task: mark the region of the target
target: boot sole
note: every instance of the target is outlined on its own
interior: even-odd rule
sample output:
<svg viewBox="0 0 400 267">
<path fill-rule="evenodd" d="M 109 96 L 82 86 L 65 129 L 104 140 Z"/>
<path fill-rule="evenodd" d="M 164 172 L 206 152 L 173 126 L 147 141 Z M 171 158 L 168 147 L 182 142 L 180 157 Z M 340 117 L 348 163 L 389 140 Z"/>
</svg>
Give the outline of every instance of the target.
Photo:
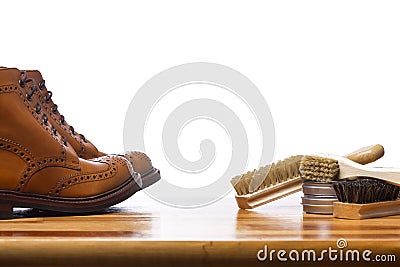
<svg viewBox="0 0 400 267">
<path fill-rule="evenodd" d="M 31 208 L 43 210 L 72 213 L 87 213 L 99 211 L 124 201 L 142 188 L 138 186 L 133 177 L 131 177 L 128 181 L 116 188 L 105 193 L 90 197 L 82 198 L 67 198 L 47 196 L 15 192 L 11 191 L 0 190 L 0 219 L 9 219 L 13 218 L 13 207 L 26 208 Z"/>
<path fill-rule="evenodd" d="M 149 170 L 141 175 L 142 181 L 142 189 L 144 189 L 155 183 L 161 179 L 160 172 L 159 170 L 153 167 L 153 168 Z"/>
</svg>

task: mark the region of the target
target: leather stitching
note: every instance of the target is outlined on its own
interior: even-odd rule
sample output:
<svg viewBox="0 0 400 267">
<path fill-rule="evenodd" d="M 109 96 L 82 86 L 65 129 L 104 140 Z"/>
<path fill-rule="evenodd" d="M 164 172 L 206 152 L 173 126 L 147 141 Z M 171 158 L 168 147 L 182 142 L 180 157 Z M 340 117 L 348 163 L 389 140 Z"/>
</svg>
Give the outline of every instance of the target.
<svg viewBox="0 0 400 267">
<path fill-rule="evenodd" d="M 59 167 L 63 167 L 65 164 L 65 160 L 62 158 L 47 157 L 41 158 L 35 158 L 29 150 L 21 145 L 16 143 L 11 140 L 3 138 L 0 138 L 0 149 L 5 150 L 17 156 L 27 164 L 27 166 L 24 170 L 21 177 L 19 177 L 18 186 L 14 190 L 18 192 L 23 192 L 25 187 L 29 182 L 32 176 L 39 171 L 44 168 L 50 166 Z"/>
<path fill-rule="evenodd" d="M 17 156 L 22 160 L 23 160 L 26 165 L 26 166 L 21 177 L 20 177 L 18 181 L 17 186 L 14 190 L 18 192 L 22 190 L 24 186 L 33 174 L 38 170 L 38 166 L 37 162 L 34 157 L 27 149 L 16 143 L 8 139 L 2 138 L 0 138 L 0 149 L 7 151 Z"/>
</svg>

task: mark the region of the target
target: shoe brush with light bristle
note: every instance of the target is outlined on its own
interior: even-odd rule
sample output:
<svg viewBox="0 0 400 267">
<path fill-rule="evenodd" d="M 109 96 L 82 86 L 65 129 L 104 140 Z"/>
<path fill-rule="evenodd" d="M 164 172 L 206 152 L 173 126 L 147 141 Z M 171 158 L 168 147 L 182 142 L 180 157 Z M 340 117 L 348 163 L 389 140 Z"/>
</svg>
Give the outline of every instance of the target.
<svg viewBox="0 0 400 267">
<path fill-rule="evenodd" d="M 306 180 L 325 182 L 331 182 L 335 180 L 357 177 L 367 177 L 374 178 L 400 187 L 400 168 L 369 167 L 359 164 L 341 156 L 331 155 L 321 155 L 317 156 L 304 156 L 300 163 L 300 173 L 302 178 Z"/>
</svg>

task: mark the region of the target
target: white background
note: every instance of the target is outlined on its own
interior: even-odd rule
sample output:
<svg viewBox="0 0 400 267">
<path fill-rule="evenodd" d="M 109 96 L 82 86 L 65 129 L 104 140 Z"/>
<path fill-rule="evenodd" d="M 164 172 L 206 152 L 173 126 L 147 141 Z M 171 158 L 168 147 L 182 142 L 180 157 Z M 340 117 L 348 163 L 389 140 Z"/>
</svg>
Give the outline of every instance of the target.
<svg viewBox="0 0 400 267">
<path fill-rule="evenodd" d="M 257 85 L 270 107 L 276 126 L 276 160 L 293 154 L 321 152 L 343 154 L 369 144 L 380 143 L 386 147 L 386 159 L 378 164 L 400 166 L 400 40 L 400 2 L 396 1 L 234 1 L 223 1 L 2 1 L 0 5 L 0 65 L 25 69 L 39 69 L 44 76 L 48 88 L 52 90 L 60 111 L 79 132 L 83 133 L 103 151 L 116 152 L 123 150 L 123 126 L 126 111 L 131 100 L 140 86 L 157 73 L 176 65 L 198 61 L 219 63 L 240 71 Z"/>
</svg>

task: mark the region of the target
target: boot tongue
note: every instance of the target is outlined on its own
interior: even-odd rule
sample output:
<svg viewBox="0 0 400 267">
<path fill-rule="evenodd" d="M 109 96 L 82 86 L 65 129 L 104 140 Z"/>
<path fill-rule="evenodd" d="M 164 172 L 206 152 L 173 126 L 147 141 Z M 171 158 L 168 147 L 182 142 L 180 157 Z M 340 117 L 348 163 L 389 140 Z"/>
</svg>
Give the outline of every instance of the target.
<svg viewBox="0 0 400 267">
<path fill-rule="evenodd" d="M 9 84 L 17 84 L 21 77 L 21 73 L 18 69 L 14 68 L 0 68 L 0 84 L 4 85 Z"/>
</svg>

